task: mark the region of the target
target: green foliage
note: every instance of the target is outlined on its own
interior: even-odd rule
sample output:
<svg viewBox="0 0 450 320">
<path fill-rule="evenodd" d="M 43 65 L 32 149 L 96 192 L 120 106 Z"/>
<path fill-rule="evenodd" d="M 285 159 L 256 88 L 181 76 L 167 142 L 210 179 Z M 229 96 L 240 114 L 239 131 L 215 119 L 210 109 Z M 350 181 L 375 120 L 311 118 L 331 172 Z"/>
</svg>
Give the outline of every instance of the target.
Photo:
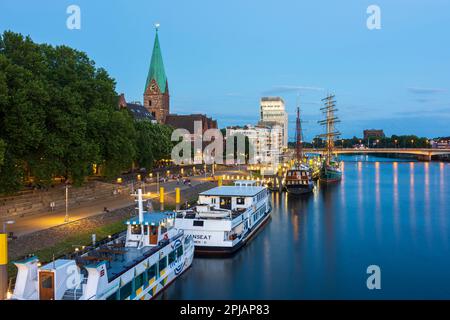
<svg viewBox="0 0 450 320">
<path fill-rule="evenodd" d="M 4 162 L 4 155 L 6 147 L 6 142 L 5 144 L 4 140 L 0 139 L 0 166 L 2 166 Z"/>
<path fill-rule="evenodd" d="M 95 63 L 84 53 L 65 46 L 54 47 L 44 44 L 37 44 L 27 37 L 8 31 L 0 35 L 0 193 L 19 191 L 26 177 L 33 177 L 34 184 L 49 185 L 55 176 L 62 176 L 79 185 L 92 173 L 92 164 L 100 165 L 102 174 L 108 177 L 113 177 L 130 168 L 135 160 L 149 167 L 154 159 L 170 154 L 171 146 L 170 137 L 171 129 L 165 126 L 140 123 L 135 123 L 128 112 L 118 109 L 115 82 L 104 69 L 95 67 Z"/>
<path fill-rule="evenodd" d="M 362 144 L 371 148 L 430 148 L 429 140 L 425 137 L 420 137 L 413 135 L 403 135 L 401 136 L 393 135 L 390 137 L 382 137 L 366 139 L 356 137 L 356 136 L 350 139 L 339 139 L 335 141 L 335 146 L 339 148 L 341 147 L 348 148 L 352 148 L 356 145 Z M 325 141 L 320 138 L 315 138 L 313 142 L 313 148 L 325 148 Z"/>
<path fill-rule="evenodd" d="M 172 128 L 168 126 L 159 124 L 153 124 L 148 121 L 139 121 L 135 123 L 136 132 L 137 162 L 140 167 L 149 168 L 153 166 L 154 161 L 165 158 L 170 158 L 170 155 L 173 145 L 171 140 Z"/>
</svg>

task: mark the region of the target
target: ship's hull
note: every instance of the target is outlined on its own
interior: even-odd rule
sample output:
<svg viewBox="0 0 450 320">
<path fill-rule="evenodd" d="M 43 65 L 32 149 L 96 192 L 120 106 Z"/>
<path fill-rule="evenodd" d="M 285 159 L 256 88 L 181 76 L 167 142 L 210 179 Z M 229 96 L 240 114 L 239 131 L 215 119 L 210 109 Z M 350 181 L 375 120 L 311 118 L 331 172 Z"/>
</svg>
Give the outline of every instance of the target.
<svg viewBox="0 0 450 320">
<path fill-rule="evenodd" d="M 307 185 L 298 185 L 286 186 L 286 189 L 288 193 L 296 195 L 300 195 L 309 193 L 313 191 L 314 187 L 314 183 L 312 182 Z"/>
<path fill-rule="evenodd" d="M 216 256 L 224 257 L 231 256 L 234 254 L 252 239 L 255 234 L 268 222 L 270 218 L 270 213 L 272 208 L 270 205 L 267 212 L 259 219 L 257 223 L 247 230 L 246 234 L 242 238 L 241 240 L 236 243 L 232 246 L 228 247 L 222 246 L 207 246 L 195 245 L 195 251 L 194 253 L 196 257 L 218 257 Z"/>
<path fill-rule="evenodd" d="M 331 183 L 340 181 L 342 177 L 342 172 L 338 169 L 323 168 L 320 173 L 319 180 L 324 183 Z"/>
</svg>

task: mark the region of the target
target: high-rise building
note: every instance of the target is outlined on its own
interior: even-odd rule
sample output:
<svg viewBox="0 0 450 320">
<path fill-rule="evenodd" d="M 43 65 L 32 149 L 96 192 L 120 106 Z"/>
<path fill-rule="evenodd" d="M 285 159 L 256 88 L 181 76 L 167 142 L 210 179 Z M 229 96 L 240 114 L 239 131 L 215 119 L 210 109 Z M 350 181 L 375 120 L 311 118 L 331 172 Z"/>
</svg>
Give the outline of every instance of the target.
<svg viewBox="0 0 450 320">
<path fill-rule="evenodd" d="M 144 90 L 144 106 L 159 123 L 165 123 L 166 118 L 170 111 L 170 103 L 168 82 L 164 67 L 158 35 L 158 29 L 156 29 L 156 33 L 150 66 Z"/>
<path fill-rule="evenodd" d="M 272 127 L 277 126 L 281 127 L 282 143 L 282 147 L 287 147 L 288 141 L 288 117 L 287 113 L 285 109 L 285 105 L 284 100 L 280 97 L 262 97 L 260 103 L 260 125 Z"/>
</svg>

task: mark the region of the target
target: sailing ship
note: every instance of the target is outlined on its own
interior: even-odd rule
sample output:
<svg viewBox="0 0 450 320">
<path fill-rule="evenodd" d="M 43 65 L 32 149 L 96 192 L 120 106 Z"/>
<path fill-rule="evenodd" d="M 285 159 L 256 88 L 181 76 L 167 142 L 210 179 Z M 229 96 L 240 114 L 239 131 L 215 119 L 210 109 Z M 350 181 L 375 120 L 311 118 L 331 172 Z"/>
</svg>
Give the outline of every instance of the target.
<svg viewBox="0 0 450 320">
<path fill-rule="evenodd" d="M 271 206 L 269 198 L 269 190 L 264 186 L 258 185 L 258 181 L 246 180 L 235 181 L 234 186 L 219 186 L 203 192 L 199 194 L 198 204 L 192 208 L 178 212 L 175 226 L 179 229 L 183 230 L 185 234 L 192 236 L 194 242 L 196 255 L 230 255 L 234 253 L 249 241 L 252 237 L 270 218 Z"/>
<path fill-rule="evenodd" d="M 138 216 L 126 221 L 127 230 L 90 247 L 63 258 L 55 260 L 42 266 L 37 256 L 32 256 L 14 263 L 18 267 L 18 272 L 13 293 L 11 299 L 18 300 L 148 300 L 154 297 L 191 266 L 194 255 L 194 246 L 192 237 L 174 227 L 175 212 L 144 212 L 143 207 L 142 190 L 138 189 L 137 197 L 138 207 Z"/>
<path fill-rule="evenodd" d="M 303 194 L 308 193 L 313 191 L 314 187 L 314 183 L 312 177 L 312 170 L 304 160 L 302 134 L 301 122 L 300 117 L 300 109 L 301 108 L 297 107 L 296 132 L 296 154 L 293 166 L 287 170 L 285 177 L 285 187 L 288 193 L 295 194 Z"/>
<path fill-rule="evenodd" d="M 325 120 L 318 121 L 320 122 L 318 123 L 326 127 L 326 133 L 318 136 L 325 138 L 326 145 L 325 143 L 324 157 L 320 171 L 319 180 L 323 183 L 328 183 L 340 181 L 342 177 L 342 172 L 339 161 L 334 155 L 334 142 L 336 137 L 341 133 L 335 130 L 335 123 L 339 123 L 339 119 L 334 114 L 337 110 L 335 106 L 336 105 L 335 96 L 333 95 L 327 95 L 327 97 L 323 99 L 325 106 L 321 108 L 321 109 L 325 116 Z"/>
</svg>

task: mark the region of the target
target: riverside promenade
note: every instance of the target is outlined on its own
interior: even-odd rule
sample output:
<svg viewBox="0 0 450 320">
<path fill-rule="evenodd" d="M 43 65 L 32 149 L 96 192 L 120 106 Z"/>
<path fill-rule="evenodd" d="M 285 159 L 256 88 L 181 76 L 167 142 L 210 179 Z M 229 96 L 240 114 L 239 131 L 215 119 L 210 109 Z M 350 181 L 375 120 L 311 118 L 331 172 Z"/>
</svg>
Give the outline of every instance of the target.
<svg viewBox="0 0 450 320">
<path fill-rule="evenodd" d="M 65 210 L 48 211 L 43 213 L 22 217 L 18 217 L 14 219 L 14 224 L 8 225 L 8 232 L 13 232 L 15 237 L 20 237 L 24 235 L 87 218 L 105 213 L 104 209 L 107 208 L 108 212 L 128 207 L 134 204 L 134 197 L 127 193 L 113 195 L 109 198 L 91 202 L 74 207 L 69 207 L 68 213 L 69 220 L 65 222 Z M 145 184 L 144 189 L 146 195 L 149 191 L 150 195 L 145 198 L 151 200 L 155 210 L 159 210 L 159 191 L 158 187 L 164 187 L 164 191 L 166 195 L 166 204 L 170 203 L 170 199 L 174 198 L 175 188 L 180 187 L 182 194 L 192 188 L 203 184 L 212 181 L 212 177 L 203 174 L 199 175 L 186 177 L 191 181 L 191 186 L 172 180 L 159 184 L 155 182 Z M 239 169 L 232 167 L 216 171 L 216 176 L 224 174 L 239 174 Z M 182 197 L 181 202 L 187 201 Z"/>
<path fill-rule="evenodd" d="M 128 207 L 134 203 L 134 197 L 129 194 L 118 194 L 108 199 L 97 201 L 72 208 L 69 207 L 69 221 L 65 221 L 65 210 L 50 211 L 32 216 L 14 219 L 15 223 L 8 226 L 8 232 L 13 232 L 15 236 L 19 237 L 23 235 L 50 228 L 93 216 L 105 213 L 104 208 L 110 211 Z M 191 188 L 189 185 L 185 185 L 172 180 L 164 183 L 160 183 L 159 186 L 164 187 L 166 196 L 175 192 L 175 188 L 179 187 L 181 191 Z M 157 183 L 147 183 L 145 187 L 145 192 L 150 192 L 150 196 L 146 199 L 151 199 L 153 203 L 158 203 L 158 198 Z M 207 181 L 211 181 L 211 177 L 198 176 L 190 177 L 192 187 L 203 183 Z"/>
</svg>

